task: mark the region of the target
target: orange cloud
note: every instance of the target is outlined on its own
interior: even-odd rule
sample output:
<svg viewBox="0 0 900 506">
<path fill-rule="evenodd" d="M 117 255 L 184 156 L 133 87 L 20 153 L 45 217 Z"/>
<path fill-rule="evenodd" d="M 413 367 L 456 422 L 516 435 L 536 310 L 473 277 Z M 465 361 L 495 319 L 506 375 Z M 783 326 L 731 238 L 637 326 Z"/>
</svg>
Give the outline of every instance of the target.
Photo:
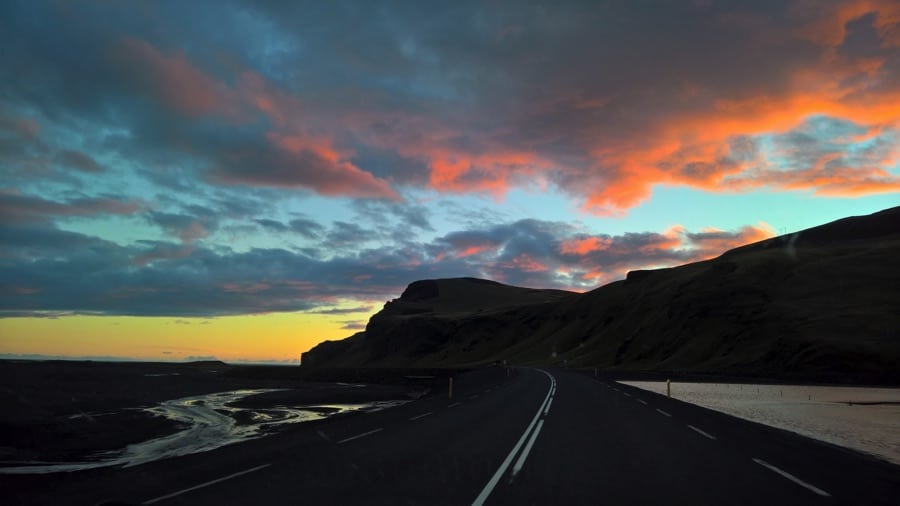
<svg viewBox="0 0 900 506">
<path fill-rule="evenodd" d="M 813 20 L 803 25 L 798 31 L 799 36 L 820 45 L 836 48 L 843 43 L 847 35 L 846 25 L 850 22 L 869 14 L 875 14 L 873 25 L 884 47 L 900 47 L 900 4 L 893 0 L 857 0 L 833 4 L 823 4 L 819 2 L 799 2 L 794 9 L 795 16 L 804 18 L 812 16 Z"/>
<path fill-rule="evenodd" d="M 578 255 L 582 256 L 592 252 L 609 248 L 613 243 L 612 238 L 593 236 L 585 238 L 569 240 L 562 242 L 560 250 L 562 254 Z"/>
<path fill-rule="evenodd" d="M 548 270 L 548 266 L 538 261 L 526 254 L 520 254 L 512 260 L 512 264 L 521 271 L 526 272 L 542 272 Z"/>
<path fill-rule="evenodd" d="M 470 246 L 466 247 L 461 250 L 456 252 L 456 256 L 459 258 L 463 258 L 472 256 L 476 255 L 492 250 L 494 247 L 490 245 L 479 245 L 477 246 Z"/>
<path fill-rule="evenodd" d="M 594 150 L 595 159 L 606 168 L 606 175 L 587 189 L 583 210 L 597 214 L 615 214 L 648 198 L 654 184 L 685 185 L 711 191 L 739 191 L 762 186 L 785 190 L 811 189 L 815 194 L 835 196 L 853 196 L 899 191 L 900 178 L 884 170 L 900 161 L 900 151 L 896 146 L 886 158 L 872 161 L 870 166 L 844 167 L 838 170 L 823 170 L 823 164 L 799 171 L 768 170 L 776 162 L 757 152 L 749 159 L 742 153 L 733 153 L 734 139 L 790 132 L 813 116 L 824 116 L 848 121 L 865 128 L 870 136 L 900 129 L 900 87 L 888 90 L 870 91 L 860 86 L 840 84 L 860 74 L 859 68 L 848 66 L 842 68 L 800 69 L 793 76 L 794 85 L 783 95 L 762 94 L 740 99 L 717 99 L 710 108 L 674 114 L 633 138 L 624 138 L 614 143 L 605 143 Z M 866 72 L 879 72 L 871 67 L 864 67 Z M 841 153 L 832 153 L 832 159 L 838 158 Z"/>
<path fill-rule="evenodd" d="M 760 222 L 757 226 L 750 225 L 742 227 L 738 232 L 732 233 L 709 228 L 697 233 L 684 233 L 685 245 L 692 247 L 692 254 L 689 261 L 697 261 L 714 257 L 728 250 L 741 246 L 770 238 L 776 235 L 774 230 L 768 223 Z"/>
</svg>

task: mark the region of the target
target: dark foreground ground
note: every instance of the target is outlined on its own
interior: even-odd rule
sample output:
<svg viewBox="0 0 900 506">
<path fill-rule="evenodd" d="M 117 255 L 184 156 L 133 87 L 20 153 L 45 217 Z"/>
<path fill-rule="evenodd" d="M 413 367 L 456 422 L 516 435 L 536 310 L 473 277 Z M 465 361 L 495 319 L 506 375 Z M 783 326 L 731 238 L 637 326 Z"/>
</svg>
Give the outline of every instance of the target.
<svg viewBox="0 0 900 506">
<path fill-rule="evenodd" d="M 488 368 L 456 373 L 453 397 L 437 387 L 432 393 L 398 407 L 299 424 L 274 435 L 197 454 L 126 468 L 110 468 L 46 475 L 0 475 L 5 504 L 478 504 L 683 504 L 688 505 L 755 504 L 777 505 L 894 504 L 900 495 L 900 468 L 881 460 L 609 381 L 606 377 L 564 369 Z M 390 380 L 394 387 L 414 380 L 401 373 Z"/>
<path fill-rule="evenodd" d="M 296 366 L 233 366 L 218 362 L 180 363 L 90 362 L 67 361 L 0 361 L 0 462 L 31 460 L 46 461 L 75 460 L 175 432 L 179 428 L 174 422 L 147 414 L 141 408 L 151 407 L 163 401 L 197 395 L 241 389 L 279 388 L 288 390 L 246 398 L 240 404 L 245 407 L 264 406 L 276 403 L 298 405 L 325 403 L 358 403 L 382 400 L 406 399 L 432 389 L 460 370 L 416 370 L 366 369 L 305 371 Z M 334 382 L 364 383 L 367 388 L 347 388 Z"/>
</svg>

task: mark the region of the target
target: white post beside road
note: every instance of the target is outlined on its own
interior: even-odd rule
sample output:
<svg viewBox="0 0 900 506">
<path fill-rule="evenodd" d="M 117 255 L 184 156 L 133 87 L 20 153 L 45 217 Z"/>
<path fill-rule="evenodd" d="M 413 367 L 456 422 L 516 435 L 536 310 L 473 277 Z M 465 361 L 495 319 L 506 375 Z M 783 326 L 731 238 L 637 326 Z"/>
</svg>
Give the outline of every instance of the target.
<svg viewBox="0 0 900 506">
<path fill-rule="evenodd" d="M 666 383 L 667 385 L 667 397 L 671 398 L 671 382 L 668 378 Z"/>
</svg>

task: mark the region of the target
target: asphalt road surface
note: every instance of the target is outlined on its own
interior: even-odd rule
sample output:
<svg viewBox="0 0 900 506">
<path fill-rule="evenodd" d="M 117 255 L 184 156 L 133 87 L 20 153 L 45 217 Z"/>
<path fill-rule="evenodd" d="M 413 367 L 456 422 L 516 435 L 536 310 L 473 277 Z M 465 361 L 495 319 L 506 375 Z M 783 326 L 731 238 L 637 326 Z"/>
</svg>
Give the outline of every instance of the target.
<svg viewBox="0 0 900 506">
<path fill-rule="evenodd" d="M 514 369 L 509 377 L 500 373 L 478 373 L 459 379 L 452 399 L 441 393 L 380 412 L 349 416 L 298 426 L 290 431 L 213 451 L 132 467 L 41 475 L 0 476 L 3 504 L 306 504 L 580 504 L 603 505 L 656 504 L 714 505 L 759 504 L 773 505 L 900 504 L 900 467 L 857 453 L 578 372 L 563 370 Z"/>
</svg>

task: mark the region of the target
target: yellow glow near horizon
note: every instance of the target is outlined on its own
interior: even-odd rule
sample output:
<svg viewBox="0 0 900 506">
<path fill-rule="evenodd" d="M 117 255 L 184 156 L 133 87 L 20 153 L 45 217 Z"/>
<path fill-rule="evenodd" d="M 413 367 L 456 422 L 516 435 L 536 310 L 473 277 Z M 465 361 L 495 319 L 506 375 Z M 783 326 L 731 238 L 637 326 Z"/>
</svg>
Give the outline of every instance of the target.
<svg viewBox="0 0 900 506">
<path fill-rule="evenodd" d="M 300 354 L 324 340 L 342 339 L 356 332 L 342 328 L 346 320 L 367 321 L 369 313 L 355 313 L 336 315 L 301 313 L 270 313 L 266 314 L 206 318 L 107 316 L 74 315 L 55 318 L 0 318 L 0 353 L 16 355 L 39 355 L 73 357 L 108 357 L 148 360 L 180 360 L 212 357 L 226 361 L 291 361 L 300 359 Z"/>
</svg>

